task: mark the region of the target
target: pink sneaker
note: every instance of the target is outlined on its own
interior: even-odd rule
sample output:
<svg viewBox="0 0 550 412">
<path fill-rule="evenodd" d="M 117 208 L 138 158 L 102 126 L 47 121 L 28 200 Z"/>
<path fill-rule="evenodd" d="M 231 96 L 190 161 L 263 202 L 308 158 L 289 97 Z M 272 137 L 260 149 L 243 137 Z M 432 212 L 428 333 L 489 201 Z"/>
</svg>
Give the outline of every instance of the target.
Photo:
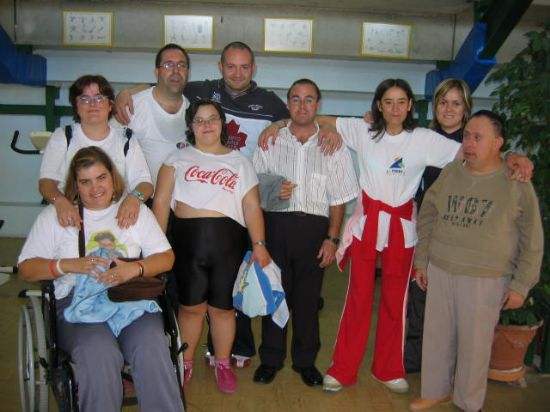
<svg viewBox="0 0 550 412">
<path fill-rule="evenodd" d="M 236 391 L 238 387 L 238 382 L 237 378 L 231 369 L 229 359 L 223 360 L 215 360 L 215 375 L 217 384 L 220 391 L 224 393 L 232 393 Z"/>
<path fill-rule="evenodd" d="M 184 372 L 183 379 L 183 383 L 185 384 L 189 382 L 192 376 L 193 362 L 193 360 L 184 360 L 183 365 Z"/>
</svg>

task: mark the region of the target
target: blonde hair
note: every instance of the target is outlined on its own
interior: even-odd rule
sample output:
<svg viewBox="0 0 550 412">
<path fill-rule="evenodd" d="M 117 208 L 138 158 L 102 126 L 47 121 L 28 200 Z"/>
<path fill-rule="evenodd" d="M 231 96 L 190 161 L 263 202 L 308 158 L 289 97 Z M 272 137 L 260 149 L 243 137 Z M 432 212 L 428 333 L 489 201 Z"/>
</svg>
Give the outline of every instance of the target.
<svg viewBox="0 0 550 412">
<path fill-rule="evenodd" d="M 470 90 L 467 84 L 462 79 L 454 78 L 450 78 L 441 82 L 437 87 L 434 93 L 432 103 L 433 119 L 430 124 L 431 129 L 442 128 L 436 116 L 436 108 L 443 97 L 452 89 L 457 89 L 461 94 L 464 105 L 464 115 L 462 121 L 462 128 L 465 126 L 471 114 L 473 105 Z"/>
</svg>

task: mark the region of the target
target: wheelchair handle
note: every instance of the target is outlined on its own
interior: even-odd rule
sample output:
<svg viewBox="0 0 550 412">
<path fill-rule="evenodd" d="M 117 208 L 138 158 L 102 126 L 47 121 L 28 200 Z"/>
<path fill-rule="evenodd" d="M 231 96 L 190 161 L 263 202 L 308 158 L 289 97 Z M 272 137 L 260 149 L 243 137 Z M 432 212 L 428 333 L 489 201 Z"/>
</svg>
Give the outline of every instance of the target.
<svg viewBox="0 0 550 412">
<path fill-rule="evenodd" d="M 19 139 L 19 132 L 17 129 L 14 133 L 10 147 L 16 152 L 21 154 L 30 155 L 40 154 L 40 150 L 33 150 L 21 149 L 17 147 L 16 148 L 18 137 Z"/>
</svg>

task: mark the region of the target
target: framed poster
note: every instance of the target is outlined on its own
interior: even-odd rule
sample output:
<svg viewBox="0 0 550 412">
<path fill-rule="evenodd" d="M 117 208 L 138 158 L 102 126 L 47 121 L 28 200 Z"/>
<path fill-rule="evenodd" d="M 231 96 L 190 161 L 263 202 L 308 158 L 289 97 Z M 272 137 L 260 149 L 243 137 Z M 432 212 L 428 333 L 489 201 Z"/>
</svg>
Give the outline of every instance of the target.
<svg viewBox="0 0 550 412">
<path fill-rule="evenodd" d="M 112 46 L 113 18 L 113 14 L 110 12 L 74 11 L 63 11 L 63 44 L 69 46 Z"/>
<path fill-rule="evenodd" d="M 213 49 L 213 16 L 181 15 L 164 15 L 164 44 L 175 43 L 187 49 L 209 50 Z"/>
<path fill-rule="evenodd" d="M 361 54 L 367 56 L 393 58 L 409 58 L 411 26 L 409 25 L 364 22 L 362 32 L 362 43 Z"/>
<path fill-rule="evenodd" d="M 299 53 L 313 53 L 313 19 L 274 18 L 264 18 L 264 51 Z"/>
</svg>

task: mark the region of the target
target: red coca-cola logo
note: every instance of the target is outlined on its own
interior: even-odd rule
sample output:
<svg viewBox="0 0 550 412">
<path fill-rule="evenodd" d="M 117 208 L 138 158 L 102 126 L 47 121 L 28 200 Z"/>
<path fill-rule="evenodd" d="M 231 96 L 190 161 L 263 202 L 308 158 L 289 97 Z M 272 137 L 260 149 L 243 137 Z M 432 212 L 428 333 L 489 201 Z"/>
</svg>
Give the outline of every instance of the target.
<svg viewBox="0 0 550 412">
<path fill-rule="evenodd" d="M 202 170 L 196 165 L 189 167 L 184 176 L 185 181 L 198 181 L 202 183 L 207 183 L 221 186 L 225 189 L 234 190 L 238 181 L 238 174 L 227 168 L 223 168 L 216 170 Z"/>
</svg>

